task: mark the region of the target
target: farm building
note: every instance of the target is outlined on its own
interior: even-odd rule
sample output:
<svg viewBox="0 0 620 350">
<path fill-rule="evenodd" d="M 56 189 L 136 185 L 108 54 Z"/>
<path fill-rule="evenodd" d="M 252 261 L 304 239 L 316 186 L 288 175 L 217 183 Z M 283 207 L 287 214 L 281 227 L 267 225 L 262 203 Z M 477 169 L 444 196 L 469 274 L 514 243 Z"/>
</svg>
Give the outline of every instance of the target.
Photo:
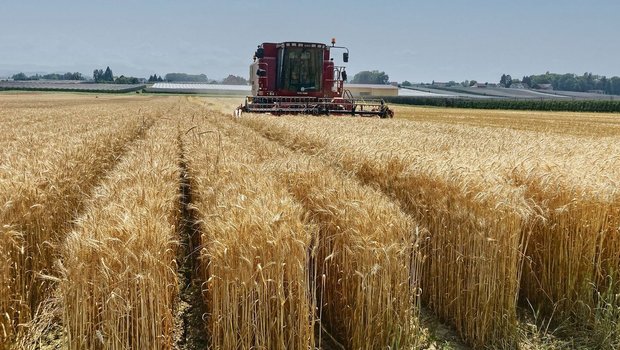
<svg viewBox="0 0 620 350">
<path fill-rule="evenodd" d="M 344 89 L 351 91 L 353 96 L 398 96 L 398 87 L 392 85 L 370 84 L 345 84 Z"/>
<path fill-rule="evenodd" d="M 485 82 L 486 83 L 477 83 L 472 86 L 473 87 L 480 88 L 497 87 L 497 84 L 493 83 L 489 83 Z"/>
</svg>

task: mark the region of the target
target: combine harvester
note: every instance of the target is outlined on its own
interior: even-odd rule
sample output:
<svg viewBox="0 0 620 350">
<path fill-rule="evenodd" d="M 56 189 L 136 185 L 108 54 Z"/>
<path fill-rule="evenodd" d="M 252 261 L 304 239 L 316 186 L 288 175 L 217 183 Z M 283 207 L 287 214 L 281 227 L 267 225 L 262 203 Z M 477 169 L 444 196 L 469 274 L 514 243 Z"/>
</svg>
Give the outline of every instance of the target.
<svg viewBox="0 0 620 350">
<path fill-rule="evenodd" d="M 344 89 L 343 83 L 348 79 L 344 66 L 336 66 L 330 55 L 331 49 L 343 49 L 343 62 L 348 62 L 349 50 L 345 47 L 335 46 L 336 40 L 332 39 L 331 46 L 319 43 L 294 42 L 272 43 L 264 43 L 258 47 L 254 55 L 254 61 L 250 66 L 250 80 L 252 87 L 252 96 L 247 96 L 244 103 L 235 110 L 235 115 L 240 116 L 242 112 L 257 113 L 270 113 L 274 115 L 293 114 L 326 115 L 356 115 L 369 117 L 392 118 L 393 113 L 382 99 L 367 100 L 354 98 L 350 92 Z"/>
</svg>

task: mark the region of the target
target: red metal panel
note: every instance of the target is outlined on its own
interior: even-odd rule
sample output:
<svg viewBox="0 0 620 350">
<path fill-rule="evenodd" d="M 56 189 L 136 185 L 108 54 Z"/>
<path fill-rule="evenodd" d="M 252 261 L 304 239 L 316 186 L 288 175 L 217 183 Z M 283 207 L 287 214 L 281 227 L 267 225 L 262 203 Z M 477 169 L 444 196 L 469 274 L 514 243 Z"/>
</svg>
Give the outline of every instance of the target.
<svg viewBox="0 0 620 350">
<path fill-rule="evenodd" d="M 267 76 L 259 79 L 261 87 L 259 91 L 259 95 L 274 95 L 276 88 L 277 64 L 277 44 L 273 43 L 263 43 L 262 46 L 264 50 L 264 57 L 258 60 L 260 70 L 263 69 L 267 72 Z"/>
<path fill-rule="evenodd" d="M 277 58 L 275 57 L 266 57 L 262 60 L 266 63 L 267 67 L 267 84 L 266 89 L 271 92 L 276 90 L 277 64 Z"/>
<path fill-rule="evenodd" d="M 277 44 L 275 43 L 263 43 L 262 45 L 265 51 L 265 57 L 276 57 L 277 55 Z"/>
</svg>

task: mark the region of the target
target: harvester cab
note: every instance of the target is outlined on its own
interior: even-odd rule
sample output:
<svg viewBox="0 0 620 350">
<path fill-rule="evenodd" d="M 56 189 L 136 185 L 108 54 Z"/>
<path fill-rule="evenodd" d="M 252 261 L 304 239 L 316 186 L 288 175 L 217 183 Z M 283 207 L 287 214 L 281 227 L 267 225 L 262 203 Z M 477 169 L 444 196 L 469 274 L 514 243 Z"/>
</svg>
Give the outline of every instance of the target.
<svg viewBox="0 0 620 350">
<path fill-rule="evenodd" d="M 240 116 L 242 112 L 259 113 L 269 113 L 274 115 L 291 114 L 334 115 L 350 115 L 389 118 L 393 117 L 393 113 L 382 99 L 364 99 L 354 98 L 350 92 L 344 89 L 344 82 L 348 79 L 344 65 L 336 66 L 331 55 L 332 50 L 342 50 L 342 62 L 347 63 L 349 59 L 349 48 L 337 45 L 333 38 L 330 46 L 319 43 L 296 42 L 266 43 L 259 45 L 254 54 L 254 60 L 250 67 L 250 81 L 252 89 L 252 96 L 247 96 L 244 103 L 235 110 L 235 115 Z"/>
</svg>

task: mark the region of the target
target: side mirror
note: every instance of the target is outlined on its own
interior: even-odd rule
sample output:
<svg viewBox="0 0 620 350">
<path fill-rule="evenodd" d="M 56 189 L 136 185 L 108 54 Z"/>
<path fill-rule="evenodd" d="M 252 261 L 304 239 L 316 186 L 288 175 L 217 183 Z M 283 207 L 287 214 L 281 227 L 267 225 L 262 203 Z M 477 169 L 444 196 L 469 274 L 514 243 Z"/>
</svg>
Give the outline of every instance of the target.
<svg viewBox="0 0 620 350">
<path fill-rule="evenodd" d="M 348 52 L 344 52 L 343 55 L 343 62 L 346 62 L 344 63 L 348 62 L 349 57 L 349 53 Z"/>
<path fill-rule="evenodd" d="M 267 71 L 263 69 L 257 69 L 256 75 L 260 77 L 265 77 L 267 75 Z"/>
<path fill-rule="evenodd" d="M 255 57 L 259 59 L 263 58 L 264 56 L 264 48 L 260 47 L 256 50 L 255 55 Z"/>
</svg>

